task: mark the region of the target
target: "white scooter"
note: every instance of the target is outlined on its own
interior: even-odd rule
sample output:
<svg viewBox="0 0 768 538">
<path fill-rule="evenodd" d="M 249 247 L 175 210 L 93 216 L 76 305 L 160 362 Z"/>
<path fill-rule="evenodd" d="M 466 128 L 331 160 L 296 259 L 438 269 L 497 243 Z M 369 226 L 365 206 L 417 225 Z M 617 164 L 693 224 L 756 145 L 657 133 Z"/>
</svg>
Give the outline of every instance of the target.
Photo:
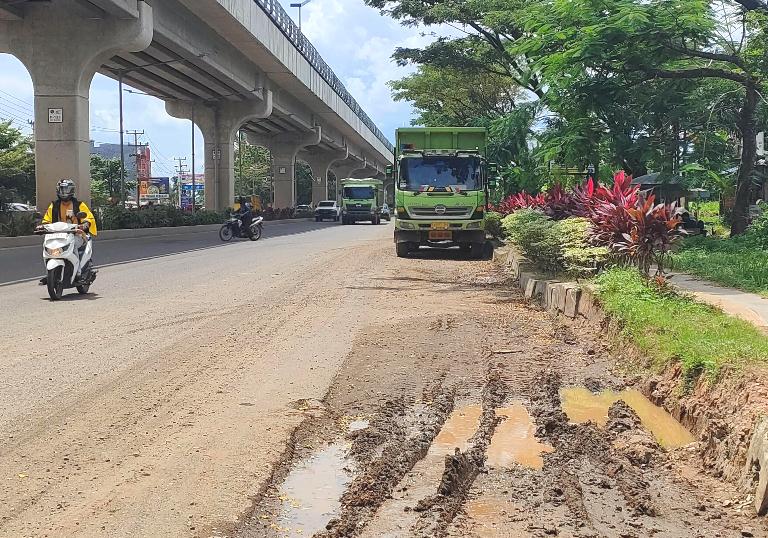
<svg viewBox="0 0 768 538">
<path fill-rule="evenodd" d="M 77 249 L 77 238 L 76 234 L 79 229 L 77 225 L 63 222 L 56 222 L 49 224 L 42 225 L 37 233 L 45 235 L 43 245 L 43 259 L 46 266 L 47 276 L 44 280 L 51 300 L 60 300 L 64 289 L 76 288 L 79 294 L 86 294 L 96 277 L 97 272 L 94 268 L 91 260 L 92 254 L 92 240 L 86 241 L 83 248 Z"/>
</svg>

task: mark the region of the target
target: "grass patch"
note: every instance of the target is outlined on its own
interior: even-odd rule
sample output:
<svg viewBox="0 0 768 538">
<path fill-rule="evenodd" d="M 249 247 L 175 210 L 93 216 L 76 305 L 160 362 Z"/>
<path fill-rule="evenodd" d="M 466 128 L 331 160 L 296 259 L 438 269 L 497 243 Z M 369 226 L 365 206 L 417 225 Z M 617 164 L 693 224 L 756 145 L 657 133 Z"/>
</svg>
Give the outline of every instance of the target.
<svg viewBox="0 0 768 538">
<path fill-rule="evenodd" d="M 597 292 L 606 312 L 621 322 L 623 336 L 630 338 L 641 351 L 652 360 L 655 367 L 662 369 L 672 361 L 679 361 L 688 375 L 704 372 L 715 378 L 723 366 L 738 367 L 747 363 L 768 363 L 768 338 L 753 325 L 728 315 L 715 308 L 663 289 L 645 281 L 636 270 L 615 268 L 607 271 L 596 277 Z"/>
<path fill-rule="evenodd" d="M 690 209 L 695 218 L 702 220 L 705 224 L 707 230 L 717 236 L 726 237 L 730 235 L 730 230 L 724 219 L 719 213 L 719 201 L 708 201 L 706 202 L 692 202 Z"/>
<path fill-rule="evenodd" d="M 739 239 L 719 239 L 708 237 L 692 237 L 684 240 L 681 244 L 680 250 L 672 256 L 672 264 L 673 268 L 731 287 L 768 296 L 768 252 L 759 246 L 748 241 Z"/>
</svg>

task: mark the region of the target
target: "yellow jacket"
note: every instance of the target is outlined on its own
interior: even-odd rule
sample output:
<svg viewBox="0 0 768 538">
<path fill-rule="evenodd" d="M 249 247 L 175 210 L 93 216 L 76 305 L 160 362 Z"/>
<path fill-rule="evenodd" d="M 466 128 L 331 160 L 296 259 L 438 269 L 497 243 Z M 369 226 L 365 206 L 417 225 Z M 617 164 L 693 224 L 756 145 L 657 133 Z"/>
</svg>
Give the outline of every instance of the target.
<svg viewBox="0 0 768 538">
<path fill-rule="evenodd" d="M 81 224 L 89 221 L 90 225 L 88 233 L 93 236 L 96 236 L 98 232 L 95 218 L 91 211 L 85 202 L 80 202 L 75 199 L 68 201 L 57 200 L 50 204 L 42 220 L 42 224 L 49 224 L 55 222 L 65 222 L 73 224 Z M 81 220 L 76 217 L 79 212 L 86 212 L 86 217 Z M 76 202 L 78 205 L 78 209 L 74 211 L 73 207 Z M 68 211 L 72 211 L 71 218 L 67 216 Z"/>
</svg>

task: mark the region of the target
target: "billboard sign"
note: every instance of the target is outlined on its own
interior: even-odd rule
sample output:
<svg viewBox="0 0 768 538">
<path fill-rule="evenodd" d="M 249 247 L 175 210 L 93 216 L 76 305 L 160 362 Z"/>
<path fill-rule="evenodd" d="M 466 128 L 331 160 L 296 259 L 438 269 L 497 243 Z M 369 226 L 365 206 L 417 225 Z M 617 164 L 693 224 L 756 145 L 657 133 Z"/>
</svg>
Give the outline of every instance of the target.
<svg viewBox="0 0 768 538">
<path fill-rule="evenodd" d="M 155 178 L 140 179 L 140 199 L 142 202 L 157 201 L 166 201 L 170 199 L 170 178 L 166 177 L 155 177 Z"/>
<path fill-rule="evenodd" d="M 183 183 L 181 193 L 181 205 L 182 209 L 191 209 L 192 205 L 192 182 L 188 183 Z M 195 195 L 195 199 L 197 200 L 198 206 L 204 197 L 205 187 L 204 183 L 197 183 L 194 185 Z"/>
</svg>

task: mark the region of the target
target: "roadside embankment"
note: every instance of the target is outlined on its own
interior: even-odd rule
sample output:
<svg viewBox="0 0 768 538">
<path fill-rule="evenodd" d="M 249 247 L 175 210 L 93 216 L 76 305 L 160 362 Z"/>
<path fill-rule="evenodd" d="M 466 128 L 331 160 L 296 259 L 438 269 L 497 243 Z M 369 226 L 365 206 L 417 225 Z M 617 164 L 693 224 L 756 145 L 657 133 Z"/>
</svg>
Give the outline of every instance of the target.
<svg viewBox="0 0 768 538">
<path fill-rule="evenodd" d="M 758 513 L 768 513 L 768 370 L 768 338 L 757 327 L 725 314 L 718 309 L 678 294 L 672 288 L 652 289 L 632 270 L 607 272 L 593 282 L 565 282 L 541 273 L 535 266 L 511 248 L 497 250 L 497 261 L 504 265 L 527 299 L 542 306 L 554 315 L 599 326 L 609 339 L 622 347 L 624 362 L 616 365 L 653 402 L 664 407 L 699 439 L 696 448 L 706 469 L 713 475 L 738 485 L 749 497 Z"/>
</svg>

